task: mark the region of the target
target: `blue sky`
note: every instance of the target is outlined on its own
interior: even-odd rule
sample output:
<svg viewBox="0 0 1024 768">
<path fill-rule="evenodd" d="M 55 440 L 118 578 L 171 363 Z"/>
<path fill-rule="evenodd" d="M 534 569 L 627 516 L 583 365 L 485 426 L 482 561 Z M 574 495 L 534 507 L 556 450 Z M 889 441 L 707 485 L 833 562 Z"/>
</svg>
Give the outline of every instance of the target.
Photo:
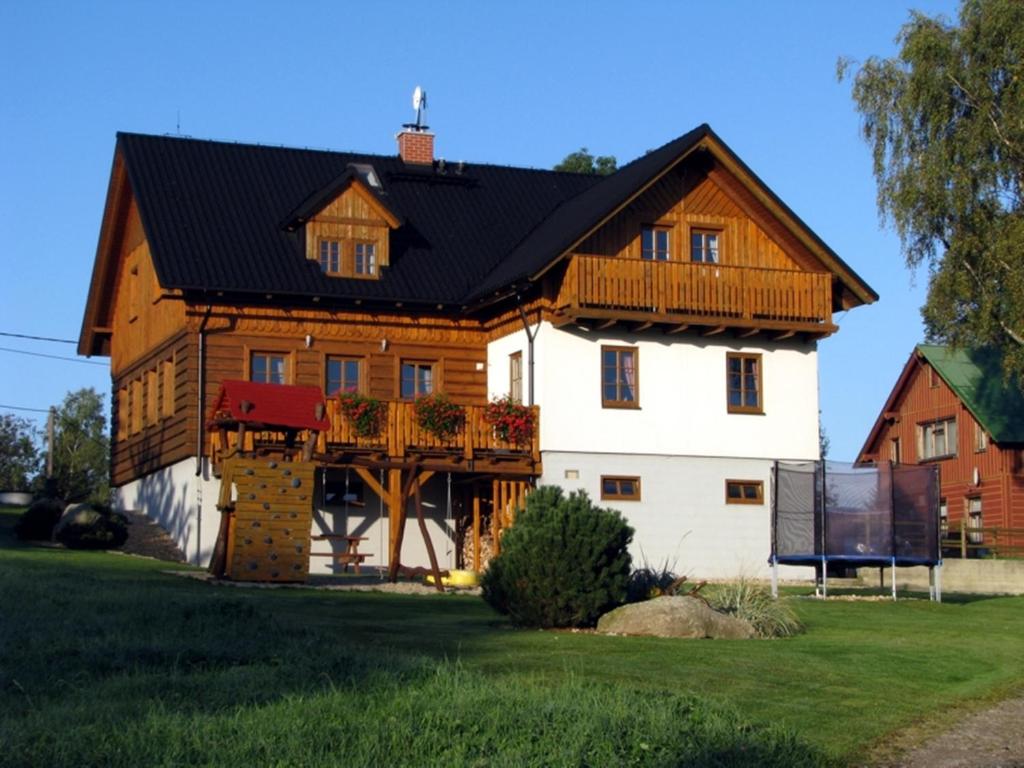
<svg viewBox="0 0 1024 768">
<path fill-rule="evenodd" d="M 580 146 L 627 161 L 706 121 L 882 298 L 877 304 L 837 316 L 841 332 L 820 344 L 822 418 L 836 459 L 853 459 L 914 344 L 923 339 L 919 313 L 927 277 L 906 271 L 895 234 L 880 228 L 867 146 L 862 142 L 848 84 L 835 82 L 836 59 L 893 55 L 895 36 L 912 8 L 956 18 L 954 0 L 877 0 L 686 2 L 372 2 L 48 2 L 7 0 L 0 7 L 0 236 L 2 259 L 0 332 L 77 339 L 95 251 L 116 132 L 180 133 L 205 138 L 383 153 L 395 153 L 394 132 L 412 117 L 409 94 L 417 83 L 429 93 L 428 122 L 437 135 L 435 152 L 449 160 L 549 167 Z M 67 391 L 87 385 L 109 391 L 109 372 L 102 366 L 23 355 L 7 349 L 73 357 L 74 346 L 0 336 L 0 405 L 40 409 L 59 402 Z"/>
</svg>

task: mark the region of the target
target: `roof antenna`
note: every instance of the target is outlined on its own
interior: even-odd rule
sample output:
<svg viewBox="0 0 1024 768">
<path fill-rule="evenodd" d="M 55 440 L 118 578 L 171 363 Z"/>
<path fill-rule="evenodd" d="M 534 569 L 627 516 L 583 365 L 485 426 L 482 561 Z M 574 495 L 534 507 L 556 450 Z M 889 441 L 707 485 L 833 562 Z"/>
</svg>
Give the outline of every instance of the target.
<svg viewBox="0 0 1024 768">
<path fill-rule="evenodd" d="M 403 124 L 403 127 L 418 132 L 422 132 L 428 130 L 429 126 L 422 124 L 423 114 L 427 106 L 427 94 L 421 87 L 417 85 L 414 90 L 412 98 L 412 105 L 414 110 L 416 110 L 416 122 Z"/>
</svg>

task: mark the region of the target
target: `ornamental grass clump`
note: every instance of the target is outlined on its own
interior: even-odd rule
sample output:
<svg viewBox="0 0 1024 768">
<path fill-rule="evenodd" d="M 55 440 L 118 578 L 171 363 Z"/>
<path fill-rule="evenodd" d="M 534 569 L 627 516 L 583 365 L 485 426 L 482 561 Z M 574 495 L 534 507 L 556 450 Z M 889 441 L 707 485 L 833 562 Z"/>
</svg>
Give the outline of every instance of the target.
<svg viewBox="0 0 1024 768">
<path fill-rule="evenodd" d="M 383 428 L 386 415 L 386 405 L 382 401 L 354 392 L 345 392 L 338 395 L 341 411 L 352 425 L 357 436 L 365 438 L 379 435 Z"/>
<path fill-rule="evenodd" d="M 737 581 L 719 584 L 709 584 L 702 590 L 701 595 L 713 609 L 745 620 L 753 626 L 758 636 L 763 638 L 786 637 L 802 633 L 804 629 L 803 625 L 787 602 L 780 599 L 773 599 L 768 588 L 761 584 L 742 578 Z"/>
<path fill-rule="evenodd" d="M 418 426 L 443 441 L 451 439 L 461 430 L 465 422 L 465 409 L 461 406 L 452 402 L 447 396 L 441 393 L 421 396 L 414 403 L 415 418 Z"/>
<path fill-rule="evenodd" d="M 505 395 L 494 400 L 487 405 L 484 412 L 484 419 L 493 426 L 495 434 L 500 440 L 518 445 L 529 443 L 532 439 L 534 432 L 534 414 L 530 408 L 519 403 L 509 395 Z"/>
<path fill-rule="evenodd" d="M 595 506 L 585 492 L 573 492 L 567 498 L 558 486 L 545 486 L 527 496 L 526 509 L 519 512 L 514 523 L 503 535 L 500 554 L 491 561 L 482 581 L 484 598 L 492 607 L 509 616 L 516 625 L 543 628 L 592 626 L 602 614 L 625 601 L 631 566 L 628 548 L 634 532 L 618 511 Z"/>
</svg>

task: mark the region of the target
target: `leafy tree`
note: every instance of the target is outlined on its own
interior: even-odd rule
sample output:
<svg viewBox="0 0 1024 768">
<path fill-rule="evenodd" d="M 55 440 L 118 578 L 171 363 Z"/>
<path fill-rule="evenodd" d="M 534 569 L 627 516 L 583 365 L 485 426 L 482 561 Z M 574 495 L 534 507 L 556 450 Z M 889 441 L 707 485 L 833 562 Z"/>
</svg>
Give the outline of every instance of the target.
<svg viewBox="0 0 1024 768">
<path fill-rule="evenodd" d="M 577 173 L 604 175 L 608 175 L 617 171 L 617 159 L 613 156 L 593 156 L 586 147 L 582 147 L 579 151 L 573 152 L 566 156 L 561 162 L 554 166 L 554 170 Z"/>
<path fill-rule="evenodd" d="M 897 37 L 900 53 L 891 59 L 870 58 L 853 79 L 853 98 L 863 118 L 863 135 L 872 149 L 880 215 L 899 233 L 908 267 L 929 265 L 929 294 L 922 312 L 929 339 L 966 347 L 993 345 L 1003 350 L 1005 373 L 1024 381 L 1024 208 L 1021 194 L 1024 181 L 1024 4 L 1019 0 L 962 0 L 958 24 L 914 12 Z M 841 59 L 836 72 L 843 79 L 847 62 Z"/>
<path fill-rule="evenodd" d="M 39 454 L 36 443 L 37 432 L 28 420 L 4 413 L 0 418 L 0 489 L 9 490 L 24 490 L 28 488 L 30 479 L 39 471 Z"/>
<path fill-rule="evenodd" d="M 106 422 L 103 399 L 93 388 L 87 388 L 68 393 L 55 413 L 53 457 L 55 488 L 57 495 L 70 501 L 92 500 L 106 502 L 109 494 L 109 440 L 106 434 Z"/>
</svg>

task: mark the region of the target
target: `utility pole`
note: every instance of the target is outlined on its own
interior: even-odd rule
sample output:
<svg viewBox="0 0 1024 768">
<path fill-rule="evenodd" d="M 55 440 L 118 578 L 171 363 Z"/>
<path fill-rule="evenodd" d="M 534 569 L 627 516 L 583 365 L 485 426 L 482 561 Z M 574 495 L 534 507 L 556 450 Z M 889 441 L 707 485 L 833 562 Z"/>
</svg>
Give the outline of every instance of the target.
<svg viewBox="0 0 1024 768">
<path fill-rule="evenodd" d="M 53 476 L 54 462 L 54 442 L 55 420 L 55 407 L 51 406 L 48 413 L 47 426 L 47 460 L 46 471 L 45 492 L 46 496 L 52 498 L 56 496 L 55 480 Z"/>
</svg>

